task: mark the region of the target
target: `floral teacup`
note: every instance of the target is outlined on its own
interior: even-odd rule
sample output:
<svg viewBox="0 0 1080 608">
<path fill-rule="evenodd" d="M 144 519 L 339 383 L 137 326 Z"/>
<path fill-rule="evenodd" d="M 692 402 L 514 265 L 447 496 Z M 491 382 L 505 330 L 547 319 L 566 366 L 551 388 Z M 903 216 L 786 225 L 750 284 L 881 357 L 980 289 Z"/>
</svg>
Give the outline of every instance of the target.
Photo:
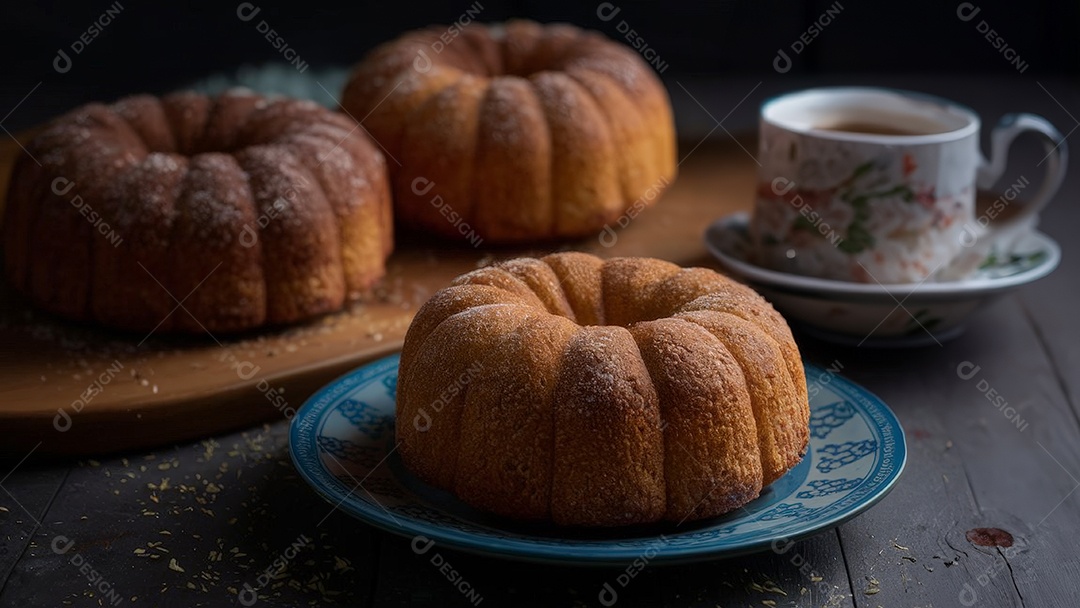
<svg viewBox="0 0 1080 608">
<path fill-rule="evenodd" d="M 854 282 L 915 283 L 929 278 L 955 280 L 972 274 L 992 251 L 999 251 L 1035 224 L 1038 211 L 1049 201 L 1064 177 L 1067 157 L 1062 135 L 1044 119 L 1030 114 L 1009 115 L 992 131 L 993 161 L 985 161 L 978 150 L 980 118 L 966 107 L 916 93 L 874 88 L 818 88 L 785 95 L 763 104 L 760 121 L 760 168 L 755 211 L 750 228 L 757 264 L 780 271 Z M 1046 138 L 1047 174 L 1038 192 L 1029 197 L 1023 191 L 1031 181 L 1023 177 L 983 210 L 976 206 L 976 187 L 989 188 L 1002 175 L 1009 145 L 1019 133 L 1031 130 Z"/>
</svg>

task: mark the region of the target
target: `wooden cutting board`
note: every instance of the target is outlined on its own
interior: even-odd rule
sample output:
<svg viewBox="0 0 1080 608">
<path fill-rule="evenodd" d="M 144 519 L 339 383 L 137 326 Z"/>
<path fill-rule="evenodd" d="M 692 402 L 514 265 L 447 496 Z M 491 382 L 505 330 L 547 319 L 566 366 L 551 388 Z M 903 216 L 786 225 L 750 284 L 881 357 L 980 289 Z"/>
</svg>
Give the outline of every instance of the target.
<svg viewBox="0 0 1080 608">
<path fill-rule="evenodd" d="M 413 314 L 428 297 L 463 272 L 506 258 L 547 253 L 556 250 L 580 250 L 603 256 L 652 256 L 687 265 L 713 265 L 702 244 L 702 233 L 712 219 L 750 207 L 754 188 L 754 162 L 733 139 L 682 144 L 680 174 L 659 201 L 612 235 L 531 249 L 477 249 L 437 242 L 422 235 L 401 235 L 386 277 L 373 295 L 344 312 L 330 315 L 305 325 L 221 339 L 220 345 L 208 336 L 177 338 L 154 335 L 140 344 L 144 337 L 70 323 L 34 309 L 0 284 L 0 452 L 20 457 L 36 447 L 36 454 L 84 455 L 142 448 L 209 435 L 255 423 L 291 417 L 313 391 L 352 368 L 399 350 Z M 13 161 L 22 150 L 9 138 L 0 144 L 0 193 L 5 193 Z"/>
</svg>

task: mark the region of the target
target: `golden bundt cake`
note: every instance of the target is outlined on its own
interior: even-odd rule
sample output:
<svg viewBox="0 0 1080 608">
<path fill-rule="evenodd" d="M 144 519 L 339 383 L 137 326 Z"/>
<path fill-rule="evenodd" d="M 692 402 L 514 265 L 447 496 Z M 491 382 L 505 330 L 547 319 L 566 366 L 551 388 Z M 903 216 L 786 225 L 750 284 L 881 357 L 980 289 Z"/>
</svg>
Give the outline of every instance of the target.
<svg viewBox="0 0 1080 608">
<path fill-rule="evenodd" d="M 800 355 L 784 320 L 758 293 L 711 270 L 643 258 L 600 259 L 583 253 L 559 253 L 540 259 L 518 259 L 464 274 L 422 306 L 409 328 L 401 355 L 397 391 L 396 431 L 404 464 L 426 482 L 451 491 L 470 505 L 513 518 L 547 520 L 566 525 L 611 526 L 668 520 L 676 522 L 717 516 L 744 505 L 800 461 L 808 445 L 808 396 Z"/>
<path fill-rule="evenodd" d="M 259 96 L 237 89 L 214 99 L 193 93 L 129 97 L 110 105 L 88 104 L 55 120 L 27 146 L 29 153 L 17 161 L 8 192 L 3 224 L 5 270 L 8 283 L 44 309 L 64 316 L 132 330 L 187 331 L 237 331 L 268 324 L 290 323 L 340 308 L 380 278 L 393 243 L 390 195 L 384 157 L 348 118 L 309 102 Z M 174 311 L 179 300 L 190 313 Z"/>
<path fill-rule="evenodd" d="M 674 179 L 677 161 L 673 120 L 667 93 L 648 65 L 632 50 L 595 33 L 567 25 L 541 25 L 526 21 L 513 21 L 503 25 L 472 25 L 460 29 L 460 35 L 445 43 L 446 27 L 437 27 L 411 32 L 372 51 L 353 71 L 342 97 L 342 107 L 365 127 L 389 154 L 397 219 L 405 225 L 452 237 L 501 243 L 591 235 L 629 212 L 635 216 Z"/>
</svg>

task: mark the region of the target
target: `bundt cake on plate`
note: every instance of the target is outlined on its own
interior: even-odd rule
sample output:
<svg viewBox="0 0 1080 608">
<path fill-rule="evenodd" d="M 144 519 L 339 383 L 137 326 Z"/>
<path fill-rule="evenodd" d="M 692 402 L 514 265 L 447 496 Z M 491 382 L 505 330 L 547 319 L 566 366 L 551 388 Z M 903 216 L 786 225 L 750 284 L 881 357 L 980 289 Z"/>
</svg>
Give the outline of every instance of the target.
<svg viewBox="0 0 1080 608">
<path fill-rule="evenodd" d="M 42 308 L 67 317 L 138 331 L 232 331 L 293 322 L 338 309 L 381 277 L 392 245 L 392 221 L 385 158 L 348 117 L 306 101 L 264 97 L 236 89 L 214 98 L 191 93 L 130 97 L 109 105 L 87 104 L 55 120 L 33 139 L 14 168 L 3 219 L 3 245 L 7 282 Z"/>
<path fill-rule="evenodd" d="M 553 521 L 564 525 L 611 526 L 662 521 L 679 522 L 717 516 L 743 506 L 800 461 L 809 442 L 807 389 L 799 352 L 783 318 L 756 292 L 713 271 L 644 258 L 601 259 L 582 253 L 559 253 L 539 259 L 521 258 L 470 272 L 435 294 L 418 312 L 407 333 L 401 355 L 397 389 L 396 432 L 403 464 L 425 481 L 451 491 L 467 504 L 512 518 Z"/>
<path fill-rule="evenodd" d="M 396 218 L 404 225 L 456 238 L 480 236 L 485 242 L 501 243 L 593 235 L 626 214 L 632 217 L 655 200 L 677 173 L 673 118 L 667 94 L 660 80 L 634 51 L 593 32 L 566 25 L 541 25 L 526 21 L 512 21 L 504 25 L 473 25 L 448 31 L 459 32 L 447 41 L 447 27 L 433 27 L 408 33 L 372 51 L 353 71 L 340 102 L 346 111 L 363 125 L 389 154 Z"/>
</svg>

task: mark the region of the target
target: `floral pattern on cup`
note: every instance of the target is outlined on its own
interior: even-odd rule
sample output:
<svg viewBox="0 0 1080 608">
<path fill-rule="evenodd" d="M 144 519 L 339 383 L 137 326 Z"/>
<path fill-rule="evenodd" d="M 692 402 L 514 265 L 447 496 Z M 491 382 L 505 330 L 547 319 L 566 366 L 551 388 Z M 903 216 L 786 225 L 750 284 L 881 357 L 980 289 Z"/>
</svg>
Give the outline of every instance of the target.
<svg viewBox="0 0 1080 608">
<path fill-rule="evenodd" d="M 1048 151 L 1047 185 L 1010 218 L 984 222 L 976 213 L 976 186 L 986 187 L 999 176 L 1005 162 L 987 163 L 978 150 L 980 118 L 968 109 L 914 93 L 868 88 L 825 88 L 792 93 L 766 103 L 762 109 L 759 140 L 760 166 L 755 209 L 750 227 L 754 264 L 782 272 L 850 282 L 893 284 L 959 280 L 972 275 L 992 250 L 1008 253 L 1012 244 L 1035 228 L 1037 210 L 1049 199 L 1063 175 L 1066 155 L 1062 145 Z M 1040 133 L 1051 147 L 1061 136 L 1049 123 L 1030 115 L 1017 115 L 993 129 L 994 158 L 1003 161 L 1012 138 L 1025 130 Z M 821 125 L 834 123 L 839 115 L 879 129 L 848 131 Z M 898 123 L 910 130 L 891 129 Z"/>
<path fill-rule="evenodd" d="M 970 190 L 962 188 L 952 195 L 938 195 L 937 184 L 911 180 L 918 164 L 910 152 L 897 157 L 881 156 L 861 163 L 835 185 L 822 189 L 803 188 L 782 176 L 758 185 L 756 216 L 752 227 L 757 263 L 779 270 L 845 280 L 892 283 L 912 281 L 912 277 L 924 277 L 935 271 L 933 259 L 944 244 L 952 244 L 950 255 L 957 255 L 961 247 L 958 237 L 964 210 L 964 197 L 970 196 Z M 886 268 L 875 277 L 867 267 Z"/>
</svg>

